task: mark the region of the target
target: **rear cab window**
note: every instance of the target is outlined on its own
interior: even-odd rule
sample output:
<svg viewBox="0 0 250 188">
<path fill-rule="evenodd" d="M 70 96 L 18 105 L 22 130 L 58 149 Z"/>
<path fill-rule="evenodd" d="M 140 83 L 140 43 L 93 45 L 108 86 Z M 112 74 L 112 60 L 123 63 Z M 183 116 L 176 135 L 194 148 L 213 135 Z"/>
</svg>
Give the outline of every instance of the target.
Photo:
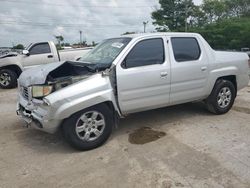
<svg viewBox="0 0 250 188">
<path fill-rule="evenodd" d="M 192 37 L 172 37 L 171 40 L 174 56 L 176 61 L 179 62 L 194 61 L 199 59 L 201 55 L 201 52 L 199 44 L 196 38 Z"/>
</svg>

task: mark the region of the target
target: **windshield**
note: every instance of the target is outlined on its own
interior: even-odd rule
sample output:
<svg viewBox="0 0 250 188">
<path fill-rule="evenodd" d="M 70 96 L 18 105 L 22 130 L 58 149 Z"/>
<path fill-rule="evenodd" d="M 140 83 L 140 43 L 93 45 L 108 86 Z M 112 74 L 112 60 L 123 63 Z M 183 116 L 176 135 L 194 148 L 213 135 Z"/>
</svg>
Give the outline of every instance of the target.
<svg viewBox="0 0 250 188">
<path fill-rule="evenodd" d="M 109 39 L 105 40 L 98 45 L 92 50 L 79 59 L 79 61 L 85 62 L 87 63 L 102 64 L 107 66 L 108 65 L 110 66 L 115 59 L 120 53 L 127 45 L 131 40 L 131 38 L 112 38 L 114 39 Z"/>
<path fill-rule="evenodd" d="M 30 43 L 25 49 L 25 50 L 29 50 L 29 49 L 33 43 Z"/>
</svg>

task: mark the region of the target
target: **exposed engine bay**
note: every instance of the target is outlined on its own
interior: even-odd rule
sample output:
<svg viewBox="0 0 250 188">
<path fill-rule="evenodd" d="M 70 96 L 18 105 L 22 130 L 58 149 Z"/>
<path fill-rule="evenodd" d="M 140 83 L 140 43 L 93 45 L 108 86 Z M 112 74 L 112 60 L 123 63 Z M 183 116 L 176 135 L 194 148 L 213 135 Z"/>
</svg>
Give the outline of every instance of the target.
<svg viewBox="0 0 250 188">
<path fill-rule="evenodd" d="M 61 66 L 54 70 L 49 73 L 46 80 L 48 85 L 53 85 L 54 87 L 54 91 L 58 90 L 72 84 L 84 79 L 94 74 L 93 72 L 89 70 L 84 63 L 75 62 L 71 62 L 69 61 L 67 62 L 66 62 Z"/>
<path fill-rule="evenodd" d="M 67 86 L 80 81 L 98 72 L 103 71 L 111 66 L 109 65 L 103 64 L 87 63 L 75 61 L 67 61 L 59 67 L 55 69 L 49 73 L 46 80 L 46 84 L 54 86 L 53 87 L 53 91 L 56 91 Z"/>
</svg>

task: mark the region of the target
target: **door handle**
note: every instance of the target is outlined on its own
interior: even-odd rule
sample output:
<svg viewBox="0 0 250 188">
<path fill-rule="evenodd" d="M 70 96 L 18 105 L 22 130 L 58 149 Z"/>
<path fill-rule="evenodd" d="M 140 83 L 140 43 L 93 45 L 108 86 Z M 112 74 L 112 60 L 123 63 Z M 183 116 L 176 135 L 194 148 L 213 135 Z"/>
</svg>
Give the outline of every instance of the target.
<svg viewBox="0 0 250 188">
<path fill-rule="evenodd" d="M 168 73 L 166 72 L 161 72 L 160 74 L 161 78 L 164 78 L 168 76 Z"/>
<path fill-rule="evenodd" d="M 201 71 L 206 71 L 207 69 L 207 67 L 205 66 L 203 67 L 201 67 Z"/>
<path fill-rule="evenodd" d="M 49 55 L 46 57 L 50 58 L 53 58 L 53 55 Z"/>
</svg>

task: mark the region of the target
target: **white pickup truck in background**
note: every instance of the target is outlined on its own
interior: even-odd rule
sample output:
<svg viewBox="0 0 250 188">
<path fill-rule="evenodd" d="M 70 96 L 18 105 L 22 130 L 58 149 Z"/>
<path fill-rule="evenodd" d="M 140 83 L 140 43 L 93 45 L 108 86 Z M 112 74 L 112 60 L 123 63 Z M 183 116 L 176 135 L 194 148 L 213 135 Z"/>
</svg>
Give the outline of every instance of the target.
<svg viewBox="0 0 250 188">
<path fill-rule="evenodd" d="M 80 57 L 90 50 L 92 48 L 82 48 L 74 49 L 60 50 L 58 51 L 53 41 L 47 42 L 42 42 L 30 44 L 23 52 L 21 55 L 15 53 L 11 53 L 0 57 L 0 87 L 5 89 L 17 87 L 17 79 L 23 70 L 30 68 L 40 65 L 61 61 L 72 60 L 76 59 Z"/>
</svg>

